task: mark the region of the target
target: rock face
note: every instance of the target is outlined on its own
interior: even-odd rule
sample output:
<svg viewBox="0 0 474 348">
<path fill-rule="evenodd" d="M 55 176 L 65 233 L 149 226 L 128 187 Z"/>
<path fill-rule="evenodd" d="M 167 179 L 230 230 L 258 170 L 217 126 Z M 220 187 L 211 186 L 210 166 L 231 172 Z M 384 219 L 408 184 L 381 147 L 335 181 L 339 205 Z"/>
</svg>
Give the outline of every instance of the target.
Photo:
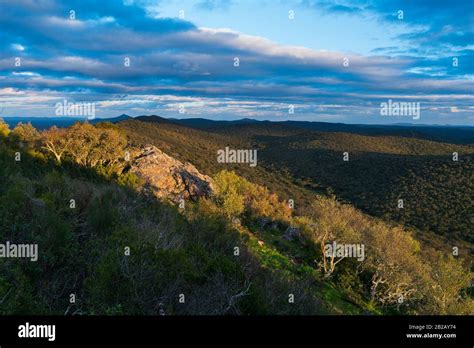
<svg viewBox="0 0 474 348">
<path fill-rule="evenodd" d="M 212 195 L 212 179 L 208 176 L 202 174 L 190 163 L 183 163 L 173 157 L 169 156 L 153 145 L 145 145 L 139 149 L 138 153 L 132 158 L 130 172 L 134 173 L 145 182 L 143 189 L 150 192 L 160 199 L 169 199 L 174 202 L 177 202 L 181 199 L 195 199 L 199 197 L 206 197 Z"/>
</svg>

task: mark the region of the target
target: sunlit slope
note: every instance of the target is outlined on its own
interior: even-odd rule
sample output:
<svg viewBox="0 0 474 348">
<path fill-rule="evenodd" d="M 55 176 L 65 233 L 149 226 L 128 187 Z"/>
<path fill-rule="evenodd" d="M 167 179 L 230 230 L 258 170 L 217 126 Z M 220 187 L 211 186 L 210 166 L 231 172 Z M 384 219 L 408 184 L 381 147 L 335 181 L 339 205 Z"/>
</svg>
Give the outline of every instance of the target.
<svg viewBox="0 0 474 348">
<path fill-rule="evenodd" d="M 268 186 L 287 198 L 294 198 L 300 206 L 308 203 L 312 199 L 308 190 L 317 193 L 332 193 L 371 214 L 415 227 L 429 236 L 434 232 L 448 240 L 473 243 L 469 228 L 473 222 L 474 179 L 473 146 L 452 144 L 410 137 L 387 135 L 366 135 L 344 132 L 318 132 L 266 122 L 208 127 L 206 131 L 169 122 L 165 123 L 127 121 L 119 123 L 131 138 L 139 142 L 151 142 L 185 161 L 189 161 L 205 172 L 215 173 L 222 169 L 232 169 L 249 179 Z M 221 164 L 216 162 L 216 152 L 226 146 L 237 148 L 258 148 L 258 166 L 254 168 L 244 164 Z M 403 208 L 398 208 L 399 199 L 403 199 Z M 458 153 L 458 161 L 453 160 L 453 152 Z M 348 161 L 343 160 L 344 152 L 348 153 Z"/>
</svg>

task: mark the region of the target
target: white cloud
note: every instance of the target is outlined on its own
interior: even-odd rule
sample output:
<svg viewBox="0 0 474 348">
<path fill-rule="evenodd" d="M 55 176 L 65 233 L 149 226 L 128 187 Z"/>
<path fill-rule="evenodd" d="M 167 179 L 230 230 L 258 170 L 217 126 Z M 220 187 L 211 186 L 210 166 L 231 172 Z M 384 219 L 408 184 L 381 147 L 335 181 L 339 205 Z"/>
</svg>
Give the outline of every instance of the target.
<svg viewBox="0 0 474 348">
<path fill-rule="evenodd" d="M 14 50 L 21 51 L 25 51 L 25 47 L 23 45 L 19 44 L 13 44 L 11 45 Z"/>
</svg>

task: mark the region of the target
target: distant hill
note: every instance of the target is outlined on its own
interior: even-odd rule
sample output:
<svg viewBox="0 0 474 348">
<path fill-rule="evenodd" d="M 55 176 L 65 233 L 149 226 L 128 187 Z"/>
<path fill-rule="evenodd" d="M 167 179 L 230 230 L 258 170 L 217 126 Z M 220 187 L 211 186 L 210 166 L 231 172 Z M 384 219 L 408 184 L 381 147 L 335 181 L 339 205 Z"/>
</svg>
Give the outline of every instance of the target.
<svg viewBox="0 0 474 348">
<path fill-rule="evenodd" d="M 227 121 L 223 120 L 211 120 L 202 118 L 198 118 L 180 119 L 173 118 L 169 119 L 176 123 L 189 126 L 196 128 L 206 129 L 214 127 L 220 127 L 225 125 L 246 124 L 250 124 L 262 122 L 254 119 L 246 118 L 238 120 L 231 120 Z"/>
<path fill-rule="evenodd" d="M 90 121 L 92 123 L 105 122 L 103 121 L 114 123 L 122 121 L 129 119 L 132 119 L 132 117 L 125 114 L 122 114 L 122 115 L 112 118 L 96 118 Z"/>
<path fill-rule="evenodd" d="M 251 119 L 244 119 L 233 121 L 217 121 L 198 118 L 191 119 L 173 119 L 174 122 L 196 128 L 208 130 L 225 128 L 237 125 L 256 124 L 267 127 L 277 127 L 294 128 L 325 132 L 347 132 L 364 135 L 392 135 L 402 137 L 418 138 L 452 143 L 457 144 L 474 144 L 474 127 L 464 126 L 437 126 L 404 124 L 390 125 L 373 125 L 351 124 L 302 121 L 279 121 L 275 122 L 267 121 L 259 121 Z"/>
<path fill-rule="evenodd" d="M 349 132 L 364 135 L 392 135 L 402 137 L 418 138 L 452 143 L 457 144 L 474 144 L 474 127 L 464 126 L 439 126 L 417 125 L 407 124 L 401 125 L 354 125 L 335 123 L 309 122 L 297 121 L 283 121 L 282 124 L 289 126 L 307 129 L 317 131 L 334 131 Z"/>
<path fill-rule="evenodd" d="M 160 116 L 154 115 L 147 116 L 143 115 L 145 116 L 139 116 L 135 117 L 135 119 L 143 122 L 158 123 L 165 123 L 167 124 L 174 123 L 174 121 L 169 119 L 164 118 Z"/>
</svg>

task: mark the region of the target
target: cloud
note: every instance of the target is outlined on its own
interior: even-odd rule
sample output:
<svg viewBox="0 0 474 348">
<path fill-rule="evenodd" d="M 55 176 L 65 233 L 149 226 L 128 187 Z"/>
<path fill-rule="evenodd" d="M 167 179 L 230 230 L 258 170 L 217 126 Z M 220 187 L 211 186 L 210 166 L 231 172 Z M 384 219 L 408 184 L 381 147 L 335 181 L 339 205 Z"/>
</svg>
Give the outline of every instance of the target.
<svg viewBox="0 0 474 348">
<path fill-rule="evenodd" d="M 472 101 L 473 80 L 472 75 L 473 49 L 462 45 L 472 34 L 464 29 L 465 18 L 451 25 L 442 24 L 441 19 L 412 19 L 425 6 L 405 5 L 406 23 L 412 23 L 418 27 L 403 38 L 415 45 L 410 53 L 393 46 L 381 47 L 368 56 L 341 52 L 317 50 L 295 45 L 282 45 L 265 38 L 226 28 L 199 27 L 189 22 L 171 18 L 155 18 L 143 7 L 144 1 L 125 3 L 118 2 L 74 1 L 66 3 L 50 0 L 34 2 L 22 0 L 6 4 L 0 14 L 0 24 L 5 30 L 0 34 L 5 50 L 0 55 L 0 83 L 8 105 L 20 108 L 19 101 L 34 108 L 41 102 L 65 97 L 88 99 L 96 102 L 101 109 L 111 115 L 118 110 L 161 110 L 172 115 L 179 103 L 186 104 L 190 114 L 241 114 L 266 117 L 287 117 L 287 104 L 297 105 L 302 117 L 325 117 L 351 120 L 363 115 L 379 113 L 374 105 L 387 98 L 414 99 L 423 103 L 430 112 L 454 113 L 451 108 L 464 111 Z M 375 12 L 381 20 L 394 20 L 387 15 L 399 8 L 395 1 L 383 7 L 371 2 L 351 1 L 329 2 L 306 1 L 299 3 L 310 8 L 320 5 L 329 13 L 337 15 L 362 15 Z M 453 66 L 452 56 L 418 56 L 423 49 L 443 44 L 449 37 L 459 48 L 455 51 L 459 65 Z M 220 0 L 197 3 L 211 10 L 224 8 Z M 19 67 L 15 63 L 18 56 L 22 60 Z M 446 18 L 452 18 L 454 12 L 449 12 Z M 417 31 L 423 23 L 425 31 Z M 436 3 L 434 8 L 445 8 Z M 72 10 L 76 18 L 70 18 Z M 440 28 L 439 34 L 433 28 Z"/>
<path fill-rule="evenodd" d="M 14 43 L 10 45 L 12 46 L 11 47 L 15 50 L 20 51 L 24 51 L 25 49 L 25 47 L 23 45 Z"/>
</svg>

